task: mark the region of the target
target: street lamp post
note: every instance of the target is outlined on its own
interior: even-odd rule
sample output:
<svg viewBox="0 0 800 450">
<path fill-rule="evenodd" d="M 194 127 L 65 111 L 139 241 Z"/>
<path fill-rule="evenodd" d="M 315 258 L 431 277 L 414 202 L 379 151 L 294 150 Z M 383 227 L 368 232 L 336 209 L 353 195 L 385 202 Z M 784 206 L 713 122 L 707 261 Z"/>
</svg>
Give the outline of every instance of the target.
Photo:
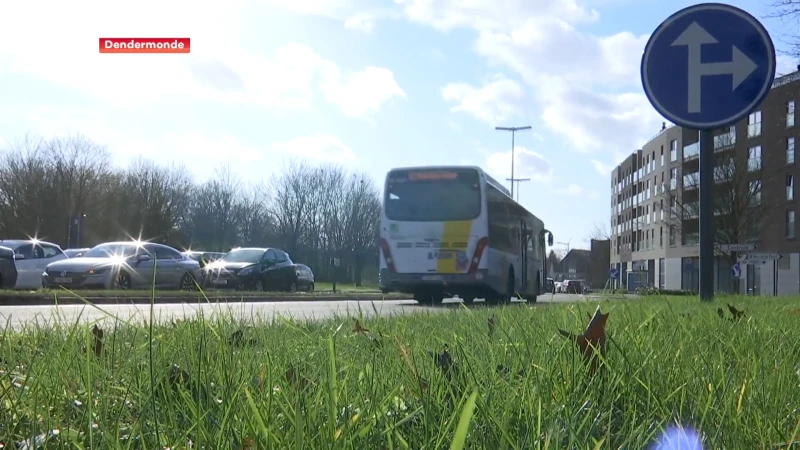
<svg viewBox="0 0 800 450">
<path fill-rule="evenodd" d="M 512 134 L 511 162 L 511 194 L 512 200 L 514 197 L 514 179 L 515 139 L 515 133 L 518 131 L 530 130 L 533 127 L 529 126 L 522 126 L 520 127 L 495 127 L 495 130 L 500 131 L 510 131 Z"/>
<path fill-rule="evenodd" d="M 512 194 L 513 192 L 513 186 L 515 182 L 517 185 L 516 201 L 518 202 L 519 200 L 519 191 L 518 187 L 520 182 L 530 181 L 532 179 L 528 178 L 507 178 L 506 180 L 511 182 L 512 184 Z"/>
</svg>

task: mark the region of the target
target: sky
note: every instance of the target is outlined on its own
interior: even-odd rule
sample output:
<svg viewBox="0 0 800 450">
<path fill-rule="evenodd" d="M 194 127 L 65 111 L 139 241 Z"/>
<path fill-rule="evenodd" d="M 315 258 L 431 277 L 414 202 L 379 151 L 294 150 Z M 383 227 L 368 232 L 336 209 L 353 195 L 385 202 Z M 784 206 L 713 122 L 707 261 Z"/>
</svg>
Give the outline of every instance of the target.
<svg viewBox="0 0 800 450">
<path fill-rule="evenodd" d="M 124 2 L 23 1 L 0 5 L 0 99 L 0 146 L 7 146 L 32 133 L 46 137 L 82 134 L 108 147 L 120 167 L 139 155 L 161 163 L 184 163 L 203 182 L 225 163 L 245 181 L 264 181 L 287 161 L 300 158 L 312 163 L 334 163 L 369 174 L 380 187 L 387 171 L 398 166 L 465 164 L 481 166 L 500 181 L 511 177 L 511 135 L 494 130 L 495 126 L 532 126 L 516 136 L 515 177 L 532 179 L 519 185 L 519 202 L 544 221 L 561 247 L 584 248 L 596 223 L 609 229 L 612 168 L 656 134 L 664 121 L 650 105 L 642 91 L 639 68 L 642 52 L 650 33 L 669 15 L 693 2 L 642 0 L 358 0 L 185 0 Z M 99 54 L 99 37 L 190 37 L 191 54 Z M 731 2 L 763 20 L 780 51 L 793 24 L 766 18 L 771 9 L 761 0 Z M 780 55 L 778 73 L 791 73 L 797 62 Z"/>
</svg>

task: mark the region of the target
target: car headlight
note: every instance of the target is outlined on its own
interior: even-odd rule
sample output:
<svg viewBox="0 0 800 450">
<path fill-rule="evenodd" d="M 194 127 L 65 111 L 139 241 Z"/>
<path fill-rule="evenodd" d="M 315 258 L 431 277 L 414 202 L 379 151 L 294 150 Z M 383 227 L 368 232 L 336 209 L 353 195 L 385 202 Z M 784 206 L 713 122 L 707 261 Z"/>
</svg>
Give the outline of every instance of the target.
<svg viewBox="0 0 800 450">
<path fill-rule="evenodd" d="M 244 268 L 238 271 L 237 274 L 237 275 L 242 276 L 251 274 L 253 272 L 253 268 L 251 267 L 247 267 L 249 268 Z"/>
<path fill-rule="evenodd" d="M 108 271 L 108 268 L 94 268 L 96 269 L 91 269 L 87 271 L 87 274 L 90 275 L 98 275 L 103 274 Z"/>
</svg>

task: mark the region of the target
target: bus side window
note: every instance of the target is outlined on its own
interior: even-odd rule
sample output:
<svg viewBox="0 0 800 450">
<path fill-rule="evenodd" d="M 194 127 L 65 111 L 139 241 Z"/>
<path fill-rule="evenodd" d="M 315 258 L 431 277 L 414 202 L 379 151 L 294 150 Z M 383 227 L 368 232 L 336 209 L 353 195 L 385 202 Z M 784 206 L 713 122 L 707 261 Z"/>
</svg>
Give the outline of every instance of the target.
<svg viewBox="0 0 800 450">
<path fill-rule="evenodd" d="M 533 253 L 535 250 L 534 240 L 532 235 L 529 234 L 527 238 L 527 247 L 528 253 Z"/>
</svg>

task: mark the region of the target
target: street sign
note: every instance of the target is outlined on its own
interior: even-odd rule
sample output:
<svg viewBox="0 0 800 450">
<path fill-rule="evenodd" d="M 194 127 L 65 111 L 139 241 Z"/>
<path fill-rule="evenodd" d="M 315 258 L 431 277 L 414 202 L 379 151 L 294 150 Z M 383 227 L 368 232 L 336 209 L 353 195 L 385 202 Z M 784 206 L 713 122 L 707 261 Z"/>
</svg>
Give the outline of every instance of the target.
<svg viewBox="0 0 800 450">
<path fill-rule="evenodd" d="M 619 272 L 617 268 L 611 268 L 609 271 L 609 278 L 612 279 L 617 279 L 619 274 Z"/>
<path fill-rule="evenodd" d="M 724 244 L 719 246 L 720 250 L 724 252 L 748 252 L 753 251 L 757 248 L 755 244 Z"/>
<path fill-rule="evenodd" d="M 771 261 L 781 259 L 782 255 L 778 253 L 747 253 L 742 255 L 744 260 L 758 260 Z"/>
<path fill-rule="evenodd" d="M 740 279 L 741 277 L 741 267 L 739 263 L 735 263 L 732 267 L 732 277 L 735 279 Z"/>
<path fill-rule="evenodd" d="M 769 92 L 775 75 L 776 61 L 774 45 L 766 29 L 755 17 L 740 9 L 726 4 L 706 3 L 688 7 L 677 12 L 660 24 L 651 36 L 645 48 L 641 63 L 641 74 L 644 91 L 654 108 L 663 116 L 677 125 L 689 128 L 709 130 L 734 124 L 758 107 Z"/>
</svg>

